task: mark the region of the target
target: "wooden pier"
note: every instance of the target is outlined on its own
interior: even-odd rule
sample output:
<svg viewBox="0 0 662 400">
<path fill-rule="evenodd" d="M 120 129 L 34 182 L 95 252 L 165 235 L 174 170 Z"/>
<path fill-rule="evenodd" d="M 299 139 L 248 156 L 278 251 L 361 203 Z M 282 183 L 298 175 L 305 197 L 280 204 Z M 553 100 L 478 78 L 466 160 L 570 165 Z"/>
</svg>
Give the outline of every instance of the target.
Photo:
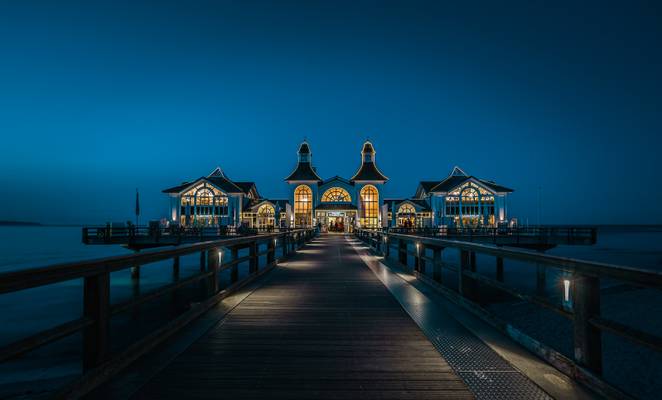
<svg viewBox="0 0 662 400">
<path fill-rule="evenodd" d="M 384 231 L 394 234 L 404 234 L 437 238 L 491 244 L 498 246 L 504 246 L 524 248 L 540 251 L 545 251 L 560 245 L 594 245 L 597 241 L 597 228 L 593 227 L 577 226 L 534 226 L 530 227 L 467 227 L 411 228 L 389 228 Z"/>
<path fill-rule="evenodd" d="M 468 398 L 563 398 L 584 399 L 600 396 L 615 398 L 626 396 L 602 379 L 602 332 L 608 332 L 657 352 L 662 351 L 662 339 L 651 334 L 606 318 L 600 314 L 600 279 L 616 280 L 643 287 L 662 288 L 662 273 L 548 256 L 535 252 L 433 237 L 358 230 L 353 241 L 349 235 L 317 235 L 312 228 L 202 242 L 129 255 L 0 274 L 0 295 L 82 278 L 82 315 L 76 319 L 0 347 L 0 363 L 9 363 L 37 349 L 81 332 L 82 372 L 51 391 L 39 391 L 60 398 L 193 398 L 377 398 L 381 399 Z M 519 299 L 545 307 L 573 321 L 575 357 L 567 357 L 493 316 L 480 305 L 481 287 L 489 285 Z M 572 274 L 571 302 L 558 304 L 542 296 L 521 293 L 506 284 L 503 278 L 503 260 L 519 260 L 541 268 L 559 268 Z M 173 282 L 144 291 L 136 291 L 129 300 L 111 303 L 111 273 L 170 260 Z M 496 280 L 481 274 L 475 269 L 477 254 L 495 257 Z M 460 313 L 475 315 L 485 321 L 480 333 L 461 322 Z M 465 310 L 452 313 L 430 293 L 415 286 L 421 284 Z M 152 326 L 157 313 L 173 304 L 185 305 Z M 459 251 L 460 265 L 442 262 L 442 252 Z M 456 272 L 456 289 L 440 278 L 449 270 Z M 193 255 L 196 273 L 185 275 L 181 272 Z M 486 327 L 502 334 L 491 333 L 488 342 L 483 339 Z M 125 324 L 116 317 L 128 314 Z M 13 395 L 29 397 L 29 391 Z"/>
</svg>

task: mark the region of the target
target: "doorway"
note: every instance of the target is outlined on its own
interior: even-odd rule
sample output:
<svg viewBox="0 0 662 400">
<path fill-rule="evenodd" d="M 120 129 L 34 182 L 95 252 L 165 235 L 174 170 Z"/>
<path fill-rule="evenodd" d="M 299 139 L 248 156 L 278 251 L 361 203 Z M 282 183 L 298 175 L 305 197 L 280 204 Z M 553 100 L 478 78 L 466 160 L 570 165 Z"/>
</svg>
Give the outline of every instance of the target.
<svg viewBox="0 0 662 400">
<path fill-rule="evenodd" d="M 328 218 L 328 223 L 327 228 L 328 232 L 345 232 L 345 224 L 344 217 L 342 216 L 331 216 L 329 217 Z"/>
</svg>

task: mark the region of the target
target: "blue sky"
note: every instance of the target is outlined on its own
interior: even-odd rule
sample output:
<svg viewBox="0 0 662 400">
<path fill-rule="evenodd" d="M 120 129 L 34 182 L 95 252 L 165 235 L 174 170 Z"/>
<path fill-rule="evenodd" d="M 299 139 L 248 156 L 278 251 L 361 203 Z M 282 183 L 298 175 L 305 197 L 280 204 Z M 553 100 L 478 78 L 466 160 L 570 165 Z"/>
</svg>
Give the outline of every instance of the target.
<svg viewBox="0 0 662 400">
<path fill-rule="evenodd" d="M 376 146 L 378 165 L 390 179 L 385 196 L 411 196 L 419 180 L 441 179 L 457 164 L 470 173 L 514 188 L 510 210 L 512 216 L 536 222 L 538 187 L 542 194 L 543 223 L 662 223 L 658 159 L 661 146 L 662 21 L 660 7 L 653 2 L 623 2 L 619 5 L 582 2 L 464 2 L 456 6 L 442 2 L 263 2 L 257 1 L 215 2 L 36 2 L 0 3 L 0 133 L 2 137 L 0 218 L 59 223 L 95 223 L 132 218 L 134 190 L 140 188 L 144 219 L 165 216 L 167 200 L 160 190 L 206 174 L 219 164 L 234 180 L 254 180 L 264 197 L 286 197 L 288 188 L 282 180 L 295 165 L 297 144 L 307 136 L 321 176 L 351 176 L 358 166 L 361 143 L 369 136 Z"/>
</svg>

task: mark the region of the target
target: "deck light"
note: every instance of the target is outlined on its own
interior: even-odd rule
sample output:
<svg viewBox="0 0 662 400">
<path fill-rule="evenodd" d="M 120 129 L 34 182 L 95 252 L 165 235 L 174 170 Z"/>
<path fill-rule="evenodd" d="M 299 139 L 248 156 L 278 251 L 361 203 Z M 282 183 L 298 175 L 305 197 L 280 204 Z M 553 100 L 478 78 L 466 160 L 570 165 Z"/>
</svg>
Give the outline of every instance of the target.
<svg viewBox="0 0 662 400">
<path fill-rule="evenodd" d="M 570 288 L 571 282 L 569 279 L 565 279 L 563 280 L 564 290 L 564 300 L 565 302 L 569 302 L 570 296 Z"/>
</svg>

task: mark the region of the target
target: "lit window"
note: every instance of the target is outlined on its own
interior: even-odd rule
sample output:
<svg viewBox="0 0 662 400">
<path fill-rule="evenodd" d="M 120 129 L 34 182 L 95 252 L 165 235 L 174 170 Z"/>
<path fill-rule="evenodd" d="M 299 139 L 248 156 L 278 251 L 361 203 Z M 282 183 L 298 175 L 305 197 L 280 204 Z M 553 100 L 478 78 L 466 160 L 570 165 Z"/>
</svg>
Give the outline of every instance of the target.
<svg viewBox="0 0 662 400">
<path fill-rule="evenodd" d="M 360 194 L 361 196 L 362 214 L 361 223 L 362 227 L 369 228 L 379 228 L 379 195 L 377 189 L 371 185 L 367 185 L 362 189 Z"/>
<path fill-rule="evenodd" d="M 405 227 L 412 227 L 416 225 L 416 212 L 414 208 L 411 204 L 405 203 L 399 207 L 397 214 L 398 222 L 398 226 Z"/>
<path fill-rule="evenodd" d="M 275 211 L 274 207 L 270 204 L 265 203 L 258 208 L 257 215 L 257 224 L 258 228 L 267 228 L 275 226 L 275 221 L 274 214 L 275 216 Z"/>
<path fill-rule="evenodd" d="M 294 208 L 295 226 L 299 227 L 312 226 L 312 191 L 307 185 L 299 185 L 294 192 Z"/>
<path fill-rule="evenodd" d="M 322 202 L 351 202 L 351 197 L 348 192 L 344 189 L 339 187 L 334 187 L 325 191 L 321 199 Z"/>
</svg>

